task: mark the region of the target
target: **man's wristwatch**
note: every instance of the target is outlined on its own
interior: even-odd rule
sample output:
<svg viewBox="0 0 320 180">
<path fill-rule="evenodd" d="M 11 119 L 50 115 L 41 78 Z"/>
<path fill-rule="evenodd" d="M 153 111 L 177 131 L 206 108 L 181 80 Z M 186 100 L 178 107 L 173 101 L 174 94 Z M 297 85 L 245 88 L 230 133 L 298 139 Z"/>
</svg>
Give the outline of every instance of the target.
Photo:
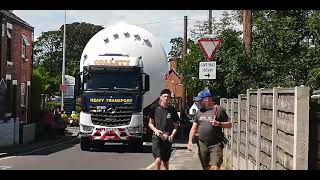
<svg viewBox="0 0 320 180">
<path fill-rule="evenodd" d="M 221 122 L 218 123 L 219 127 L 223 127 L 222 126 Z"/>
</svg>

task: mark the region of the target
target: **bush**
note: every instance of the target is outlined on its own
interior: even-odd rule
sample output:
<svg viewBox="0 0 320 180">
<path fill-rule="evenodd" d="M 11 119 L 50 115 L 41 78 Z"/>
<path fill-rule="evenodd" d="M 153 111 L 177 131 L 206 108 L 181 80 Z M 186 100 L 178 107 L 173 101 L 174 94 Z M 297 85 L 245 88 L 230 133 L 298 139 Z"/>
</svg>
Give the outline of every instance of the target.
<svg viewBox="0 0 320 180">
<path fill-rule="evenodd" d="M 54 102 L 48 101 L 50 102 L 47 102 L 45 106 L 47 110 L 48 109 L 55 109 L 57 107 L 61 107 L 61 103 L 59 102 Z"/>
<path fill-rule="evenodd" d="M 40 120 L 41 99 L 41 94 L 42 84 L 41 75 L 38 70 L 34 70 L 32 76 L 31 96 L 31 121 L 28 122 L 39 122 Z"/>
<path fill-rule="evenodd" d="M 79 113 L 81 112 L 81 105 L 77 104 L 76 105 L 76 112 Z"/>
</svg>

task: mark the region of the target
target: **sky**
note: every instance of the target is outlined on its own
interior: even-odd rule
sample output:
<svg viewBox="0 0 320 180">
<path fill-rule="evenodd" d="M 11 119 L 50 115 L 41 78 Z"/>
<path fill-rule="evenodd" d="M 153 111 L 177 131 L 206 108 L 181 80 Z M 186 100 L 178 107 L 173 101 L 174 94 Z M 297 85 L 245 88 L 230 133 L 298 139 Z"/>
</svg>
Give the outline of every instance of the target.
<svg viewBox="0 0 320 180">
<path fill-rule="evenodd" d="M 68 10 L 66 23 L 69 24 L 73 22 L 85 22 L 97 25 L 101 25 L 105 27 L 120 22 L 125 22 L 131 24 L 137 25 L 149 31 L 160 40 L 167 54 L 168 54 L 171 48 L 170 39 L 178 37 L 183 37 L 184 16 L 188 16 L 188 31 L 196 24 L 196 21 L 204 21 L 208 19 L 209 10 Z M 42 32 L 53 30 L 57 30 L 64 22 L 64 10 L 14 10 L 14 13 L 29 24 L 34 27 L 34 33 L 35 39 L 40 36 Z M 224 10 L 213 10 L 212 15 L 215 20 L 219 20 Z"/>
</svg>

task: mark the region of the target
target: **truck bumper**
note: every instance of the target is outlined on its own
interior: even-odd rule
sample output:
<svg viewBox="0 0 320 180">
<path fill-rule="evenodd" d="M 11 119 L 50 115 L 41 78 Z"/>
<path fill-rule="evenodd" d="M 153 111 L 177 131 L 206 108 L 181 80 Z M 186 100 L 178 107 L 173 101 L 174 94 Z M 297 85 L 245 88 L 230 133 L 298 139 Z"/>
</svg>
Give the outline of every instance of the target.
<svg viewBox="0 0 320 180">
<path fill-rule="evenodd" d="M 142 139 L 143 127 L 143 116 L 141 112 L 132 114 L 131 120 L 129 125 L 124 126 L 112 127 L 108 127 L 99 125 L 95 125 L 93 124 L 91 119 L 91 115 L 88 113 L 81 112 L 80 115 L 80 134 L 83 136 L 91 136 L 92 140 L 113 141 L 127 141 L 133 139 Z"/>
<path fill-rule="evenodd" d="M 119 142 L 135 142 L 142 141 L 142 133 L 138 133 L 130 134 L 127 129 L 123 128 L 114 128 L 111 130 L 110 130 L 106 128 L 97 128 L 99 129 L 95 130 L 91 133 L 80 132 L 79 135 L 80 133 L 81 138 L 83 138 L 87 140 L 96 141 L 100 141 Z"/>
</svg>

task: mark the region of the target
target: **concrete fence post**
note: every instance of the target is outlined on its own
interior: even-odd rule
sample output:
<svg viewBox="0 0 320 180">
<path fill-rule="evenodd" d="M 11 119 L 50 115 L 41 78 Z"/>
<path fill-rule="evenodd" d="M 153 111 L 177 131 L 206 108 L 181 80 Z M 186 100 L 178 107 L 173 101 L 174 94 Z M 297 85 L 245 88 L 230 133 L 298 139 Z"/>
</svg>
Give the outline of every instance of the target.
<svg viewBox="0 0 320 180">
<path fill-rule="evenodd" d="M 261 121 L 260 117 L 261 107 L 261 89 L 258 89 L 257 92 L 257 131 L 256 148 L 256 170 L 259 170 L 260 168 L 260 152 L 261 150 L 260 151 L 261 139 L 261 132 L 260 134 L 261 126 Z"/>
<path fill-rule="evenodd" d="M 235 168 L 234 167 L 233 158 L 233 152 L 234 140 L 233 142 L 234 135 L 233 130 L 234 132 L 234 118 L 233 120 L 234 116 L 234 111 L 233 113 L 234 109 L 233 111 L 234 105 L 234 100 L 232 99 L 230 100 L 229 98 L 230 103 L 231 101 L 230 106 L 231 110 L 230 114 L 231 114 L 230 116 L 232 125 L 231 132 L 231 157 L 230 162 L 231 160 L 231 167 L 232 165 L 231 169 Z"/>
<path fill-rule="evenodd" d="M 249 109 L 250 111 L 250 92 L 248 88 L 247 90 L 247 96 L 246 111 L 246 143 L 245 156 L 246 166 L 246 170 L 248 170 L 248 162 L 249 146 L 249 128 L 250 114 Z"/>
<path fill-rule="evenodd" d="M 308 162 L 309 130 L 309 103 L 310 93 L 310 89 L 311 88 L 302 86 L 303 87 L 295 87 L 294 108 L 294 140 L 293 161 L 293 169 L 296 170 L 307 170 L 308 168 Z"/>
<path fill-rule="evenodd" d="M 226 105 L 226 112 L 229 117 L 230 117 L 229 110 L 229 101 L 230 100 L 226 99 L 227 104 Z M 230 132 L 230 129 L 227 129 L 226 133 L 227 131 L 228 140 L 229 138 L 230 133 L 229 135 Z M 230 120 L 231 120 L 231 119 L 230 118 Z M 231 143 L 231 142 L 230 141 L 230 143 Z"/>
<path fill-rule="evenodd" d="M 276 154 L 277 136 L 277 122 L 278 104 L 278 88 L 273 87 L 273 107 L 272 124 L 272 138 L 271 155 L 271 170 L 275 170 L 276 164 Z"/>
<path fill-rule="evenodd" d="M 237 152 L 238 170 L 240 170 L 240 141 L 241 141 L 240 137 L 241 133 L 241 96 L 239 93 L 238 98 L 238 108 L 237 106 L 238 112 L 238 123 L 237 136 L 238 134 L 237 141 Z"/>
<path fill-rule="evenodd" d="M 229 139 L 229 143 L 226 147 L 226 151 L 228 158 L 229 156 L 228 160 L 230 165 L 230 168 L 232 168 L 232 157 L 231 155 L 233 154 L 229 153 L 232 151 L 227 148 L 229 148 L 228 146 L 230 145 L 230 148 L 232 143 L 231 138 L 229 138 L 229 136 L 231 137 L 230 131 L 232 130 L 230 129 L 226 129 L 226 134 L 228 141 Z M 229 99 L 226 99 L 226 112 L 230 119 L 231 122 L 231 118 L 229 113 L 230 105 L 229 107 L 230 102 L 229 104 Z"/>
</svg>

